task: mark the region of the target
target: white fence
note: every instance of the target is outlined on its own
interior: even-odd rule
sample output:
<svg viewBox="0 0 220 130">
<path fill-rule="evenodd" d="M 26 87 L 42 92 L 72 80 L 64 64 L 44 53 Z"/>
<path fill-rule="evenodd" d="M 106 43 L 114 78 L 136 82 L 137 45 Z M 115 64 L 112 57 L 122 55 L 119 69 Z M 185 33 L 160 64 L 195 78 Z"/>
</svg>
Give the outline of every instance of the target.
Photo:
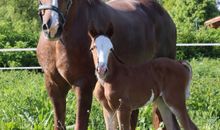
<svg viewBox="0 0 220 130">
<path fill-rule="evenodd" d="M 193 47 L 197 46 L 200 47 L 215 46 L 220 46 L 220 43 L 178 43 L 177 46 L 181 47 L 185 46 L 186 47 Z M 31 70 L 38 69 L 42 69 L 41 67 L 37 66 L 35 67 L 0 67 L 0 70 Z M 29 51 L 36 51 L 36 48 L 13 48 L 9 49 L 0 49 L 0 53 L 3 52 L 14 52 Z"/>
<path fill-rule="evenodd" d="M 190 47 L 200 46 L 198 47 L 207 46 L 220 46 L 220 43 L 179 43 L 175 45 L 180 46 L 184 46 L 189 47 L 192 46 Z"/>
</svg>

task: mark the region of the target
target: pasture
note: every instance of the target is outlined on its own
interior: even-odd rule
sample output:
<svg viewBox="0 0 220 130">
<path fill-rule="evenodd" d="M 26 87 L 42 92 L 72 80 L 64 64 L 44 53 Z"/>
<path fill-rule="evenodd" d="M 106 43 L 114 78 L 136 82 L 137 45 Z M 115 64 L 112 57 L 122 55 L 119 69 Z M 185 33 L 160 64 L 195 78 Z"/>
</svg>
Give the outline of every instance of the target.
<svg viewBox="0 0 220 130">
<path fill-rule="evenodd" d="M 53 125 L 53 116 L 52 107 L 44 87 L 44 83 L 43 74 L 38 72 L 30 71 L 1 71 L 0 74 L 0 130 L 48 130 L 52 129 Z M 191 86 L 191 95 L 187 102 L 189 112 L 193 120 L 198 126 L 202 130 L 216 130 L 220 128 L 220 68 L 219 66 L 220 62 L 220 58 L 214 59 L 202 58 L 200 59 L 194 59 L 190 60 L 193 70 L 193 78 Z M 104 121 L 102 116 L 102 112 L 99 104 L 98 104 L 94 98 L 90 117 L 89 130 L 105 130 Z M 66 121 L 67 129 L 73 129 L 75 120 L 75 97 L 73 93 L 69 92 L 67 99 L 67 112 Z M 142 108 L 139 115 L 138 130 L 143 130 L 152 129 L 151 116 L 151 109 L 152 105 Z"/>
</svg>

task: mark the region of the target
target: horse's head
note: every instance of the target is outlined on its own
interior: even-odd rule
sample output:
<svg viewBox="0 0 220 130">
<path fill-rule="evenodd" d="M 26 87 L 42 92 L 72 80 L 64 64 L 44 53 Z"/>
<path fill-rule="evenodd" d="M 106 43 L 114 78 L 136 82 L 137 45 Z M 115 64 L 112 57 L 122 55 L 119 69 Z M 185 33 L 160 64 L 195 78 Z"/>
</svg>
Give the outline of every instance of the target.
<svg viewBox="0 0 220 130">
<path fill-rule="evenodd" d="M 53 40 L 59 38 L 62 32 L 65 21 L 65 18 L 72 4 L 72 0 L 39 0 L 39 15 L 41 19 L 42 23 L 42 30 L 47 38 L 51 40 Z"/>
</svg>

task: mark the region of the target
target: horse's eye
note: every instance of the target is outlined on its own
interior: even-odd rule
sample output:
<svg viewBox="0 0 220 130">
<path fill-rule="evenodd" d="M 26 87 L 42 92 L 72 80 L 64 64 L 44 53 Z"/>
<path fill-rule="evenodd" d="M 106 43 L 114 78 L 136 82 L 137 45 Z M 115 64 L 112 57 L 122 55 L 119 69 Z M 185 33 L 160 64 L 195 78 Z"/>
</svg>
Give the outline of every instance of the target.
<svg viewBox="0 0 220 130">
<path fill-rule="evenodd" d="M 45 10 L 41 10 L 41 15 L 43 16 L 45 14 Z"/>
</svg>

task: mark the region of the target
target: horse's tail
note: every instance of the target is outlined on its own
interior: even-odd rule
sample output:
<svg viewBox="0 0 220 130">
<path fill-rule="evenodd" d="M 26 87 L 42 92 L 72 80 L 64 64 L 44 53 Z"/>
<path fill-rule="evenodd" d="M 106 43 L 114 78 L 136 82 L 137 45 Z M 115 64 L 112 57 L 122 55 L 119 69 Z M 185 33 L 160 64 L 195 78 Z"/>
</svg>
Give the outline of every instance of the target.
<svg viewBox="0 0 220 130">
<path fill-rule="evenodd" d="M 189 74 L 188 76 L 189 76 L 188 82 L 187 85 L 185 92 L 186 99 L 189 98 L 190 94 L 190 86 L 192 78 L 192 68 L 190 64 L 188 63 L 190 62 L 184 61 L 180 61 L 181 64 L 188 70 Z"/>
</svg>

